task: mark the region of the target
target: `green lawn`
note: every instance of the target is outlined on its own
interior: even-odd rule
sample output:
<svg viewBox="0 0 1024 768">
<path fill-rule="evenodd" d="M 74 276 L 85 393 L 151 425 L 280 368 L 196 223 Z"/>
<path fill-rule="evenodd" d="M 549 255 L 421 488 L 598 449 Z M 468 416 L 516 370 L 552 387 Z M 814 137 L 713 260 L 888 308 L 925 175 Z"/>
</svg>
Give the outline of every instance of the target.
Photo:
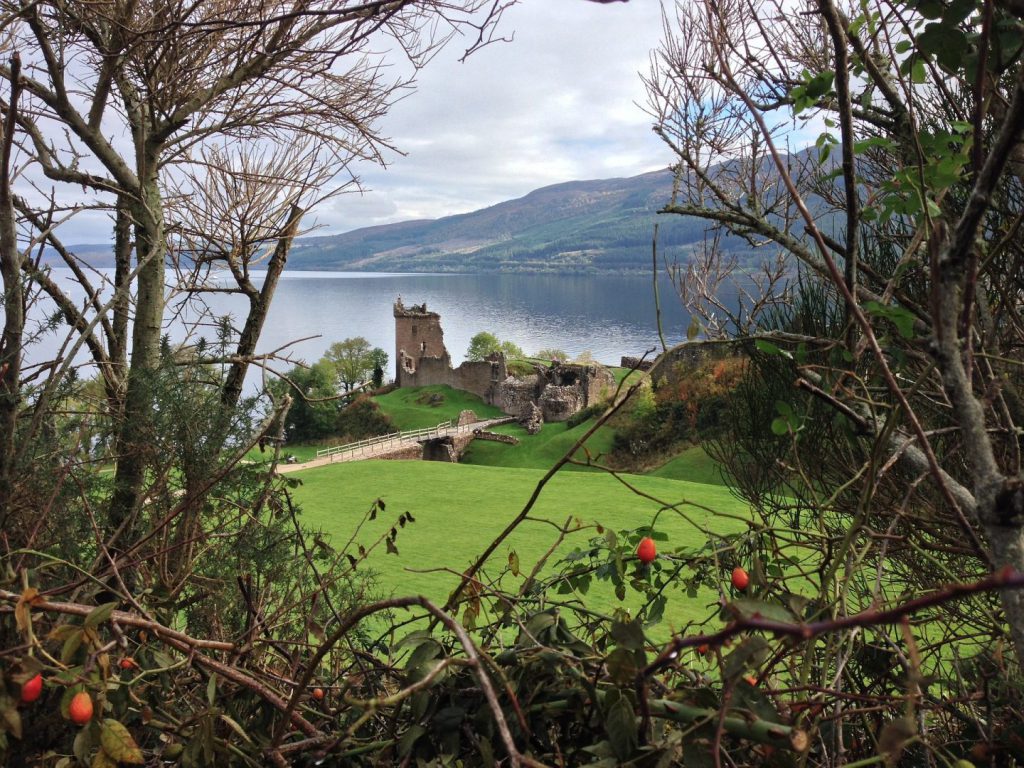
<svg viewBox="0 0 1024 768">
<path fill-rule="evenodd" d="M 624 388 L 629 386 L 638 381 L 641 381 L 647 374 L 642 371 L 621 367 L 610 367 L 609 369 L 615 378 L 616 386 L 626 380 Z"/>
<path fill-rule="evenodd" d="M 540 469 L 546 470 L 553 466 L 595 422 L 591 419 L 571 429 L 564 423 L 547 423 L 537 435 L 528 435 L 522 427 L 515 424 L 503 425 L 493 431 L 514 436 L 521 441 L 515 446 L 507 444 L 478 440 L 471 443 L 461 462 L 468 464 L 498 467 L 510 467 Z M 612 429 L 603 426 L 587 441 L 586 450 L 595 458 L 610 451 L 614 434 Z M 586 460 L 587 454 L 581 448 L 576 457 L 580 460 Z M 588 469 L 569 465 L 574 469 Z"/>
<path fill-rule="evenodd" d="M 725 486 L 719 466 L 704 450 L 701 446 L 694 446 L 685 450 L 655 470 L 648 472 L 647 476 L 658 477 Z"/>
<path fill-rule="evenodd" d="M 435 426 L 439 423 L 449 420 L 455 421 L 462 410 L 471 409 L 481 418 L 500 418 L 504 415 L 499 408 L 485 404 L 477 395 L 445 386 L 429 386 L 397 389 L 387 394 L 374 398 L 383 412 L 391 418 L 397 429 L 401 431 L 418 429 Z"/>
<path fill-rule="evenodd" d="M 416 522 L 398 530 L 398 555 L 386 554 L 383 545 L 373 552 L 368 565 L 379 573 L 383 590 L 397 594 L 421 594 L 443 602 L 456 582 L 457 577 L 521 509 L 544 472 L 539 469 L 458 465 L 415 461 L 370 461 L 326 466 L 294 475 L 303 481 L 294 494 L 304 510 L 305 524 L 325 529 L 339 546 L 350 537 L 372 502 L 379 497 L 386 502 L 386 511 L 364 526 L 356 540 L 368 547 L 391 528 L 400 513 L 411 512 Z M 507 562 L 510 550 L 516 551 L 525 572 L 555 540 L 554 528 L 540 519 L 561 523 L 577 517 L 585 527 L 598 524 L 615 531 L 651 524 L 659 505 L 635 494 L 608 475 L 564 471 L 555 477 L 544 491 L 529 520 L 495 553 L 488 575 L 495 576 Z M 722 533 L 742 530 L 747 511 L 725 488 L 660 478 L 629 476 L 643 491 L 671 504 L 686 503 L 682 513 L 667 511 L 658 516 L 656 529 L 669 537 L 660 547 L 662 553 L 703 544 L 704 536 L 694 525 L 707 525 Z M 681 590 L 670 592 L 670 610 L 660 632 L 706 616 L 716 596 L 709 590 L 689 600 Z M 595 584 L 584 599 L 588 608 L 607 611 L 619 605 L 606 584 Z M 574 535 L 560 550 L 564 554 L 597 535 L 594 527 Z M 511 590 L 521 583 L 522 576 L 504 585 Z"/>
</svg>

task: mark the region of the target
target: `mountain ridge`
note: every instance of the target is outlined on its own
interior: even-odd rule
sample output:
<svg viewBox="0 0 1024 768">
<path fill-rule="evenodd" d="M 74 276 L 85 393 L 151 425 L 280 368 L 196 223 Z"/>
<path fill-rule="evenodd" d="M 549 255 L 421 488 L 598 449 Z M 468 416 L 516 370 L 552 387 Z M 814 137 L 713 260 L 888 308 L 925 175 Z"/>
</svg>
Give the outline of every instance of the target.
<svg viewBox="0 0 1024 768">
<path fill-rule="evenodd" d="M 335 235 L 317 235 L 295 239 L 289 258 L 289 269 L 299 271 L 449 272 L 536 272 L 594 274 L 650 271 L 653 224 L 659 223 L 658 255 L 668 261 L 682 260 L 704 239 L 707 223 L 690 217 L 658 215 L 658 211 L 671 201 L 673 174 L 667 169 L 633 176 L 591 180 L 571 180 L 535 189 L 520 197 L 472 211 L 434 219 L 420 219 L 370 226 Z M 84 245 L 70 248 L 95 266 L 108 266 L 110 246 Z"/>
</svg>

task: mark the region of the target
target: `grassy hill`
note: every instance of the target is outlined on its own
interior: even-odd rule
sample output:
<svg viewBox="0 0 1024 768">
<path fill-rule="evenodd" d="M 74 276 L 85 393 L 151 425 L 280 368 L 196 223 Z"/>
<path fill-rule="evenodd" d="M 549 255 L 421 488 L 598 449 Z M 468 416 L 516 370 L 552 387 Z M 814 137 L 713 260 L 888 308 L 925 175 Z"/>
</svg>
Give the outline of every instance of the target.
<svg viewBox="0 0 1024 768">
<path fill-rule="evenodd" d="M 505 414 L 498 408 L 487 404 L 479 397 L 473 394 L 445 386 L 436 385 L 423 387 L 404 387 L 374 398 L 384 413 L 391 418 L 396 428 L 401 431 L 433 427 L 442 422 L 449 420 L 455 421 L 463 410 L 473 410 L 480 419 L 502 418 Z"/>
<path fill-rule="evenodd" d="M 566 423 L 546 423 L 539 434 L 531 436 L 527 434 L 525 429 L 515 424 L 505 425 L 495 428 L 495 432 L 512 435 L 520 441 L 519 445 L 477 440 L 470 444 L 462 460 L 464 464 L 505 467 L 541 469 L 546 470 L 553 466 L 592 425 L 593 419 L 569 429 Z M 595 459 L 610 451 L 614 433 L 610 428 L 602 427 L 588 441 L 585 447 L 575 455 L 576 460 L 587 461 L 587 452 Z M 568 465 L 565 469 L 577 469 L 587 471 L 599 471 L 590 468 Z"/>
<path fill-rule="evenodd" d="M 339 235 L 300 239 L 293 248 L 289 264 L 298 269 L 388 271 L 535 272 L 617 272 L 649 269 L 651 236 L 655 221 L 661 222 L 659 245 L 664 257 L 683 256 L 704 237 L 705 225 L 697 220 L 677 216 L 659 217 L 656 213 L 671 199 L 672 175 L 667 170 L 626 178 L 568 182 L 538 189 L 520 198 L 461 215 L 365 228 Z M 747 247 L 736 239 L 735 248 Z"/>
</svg>

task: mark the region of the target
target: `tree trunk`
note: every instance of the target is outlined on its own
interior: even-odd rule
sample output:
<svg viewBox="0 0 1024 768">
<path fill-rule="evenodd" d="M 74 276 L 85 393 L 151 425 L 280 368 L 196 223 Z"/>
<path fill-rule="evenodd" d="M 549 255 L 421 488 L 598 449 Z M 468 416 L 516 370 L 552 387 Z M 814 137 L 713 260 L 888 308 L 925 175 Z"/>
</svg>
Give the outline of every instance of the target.
<svg viewBox="0 0 1024 768">
<path fill-rule="evenodd" d="M 298 206 L 293 206 L 290 212 L 288 221 L 279 239 L 273 255 L 268 265 L 265 280 L 258 294 L 246 291 L 250 301 L 250 309 L 237 346 L 236 354 L 237 359 L 230 368 L 221 391 L 221 401 L 226 409 L 234 409 L 239 401 L 244 381 L 249 365 L 248 359 L 254 353 L 274 295 L 279 278 L 284 269 L 293 239 L 298 229 L 303 212 Z"/>
<path fill-rule="evenodd" d="M 0 130 L 0 253 L 0 265 L 4 294 L 4 324 L 0 348 L 0 529 L 5 524 L 13 488 L 17 417 L 20 404 L 20 379 L 25 312 L 25 296 L 21 273 L 21 256 L 17 247 L 16 226 L 10 181 L 10 162 L 18 89 L 20 61 L 16 52 L 11 61 L 11 99 L 5 122 Z"/>
<path fill-rule="evenodd" d="M 142 199 L 131 203 L 138 262 L 136 309 L 132 335 L 132 351 L 122 418 L 119 426 L 116 449 L 118 458 L 110 511 L 111 529 L 123 540 L 130 540 L 131 523 L 141 501 L 148 456 L 152 449 L 153 388 L 160 363 L 160 350 L 165 294 L 165 261 L 166 249 L 162 202 L 156 168 L 156 153 L 145 157 L 139 172 Z"/>
</svg>

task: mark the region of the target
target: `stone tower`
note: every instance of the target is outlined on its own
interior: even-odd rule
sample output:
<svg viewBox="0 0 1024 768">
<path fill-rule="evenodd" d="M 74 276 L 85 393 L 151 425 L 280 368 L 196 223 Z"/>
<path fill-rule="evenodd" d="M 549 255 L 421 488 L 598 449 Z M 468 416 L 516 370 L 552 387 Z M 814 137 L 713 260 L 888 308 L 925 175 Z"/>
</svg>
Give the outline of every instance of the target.
<svg viewBox="0 0 1024 768">
<path fill-rule="evenodd" d="M 425 304 L 406 307 L 399 296 L 394 305 L 396 352 L 395 358 L 397 371 L 396 382 L 399 386 L 408 386 L 412 384 L 410 377 L 418 371 L 422 358 L 433 358 L 450 367 L 450 357 L 445 347 L 439 313 L 428 311 Z"/>
</svg>

